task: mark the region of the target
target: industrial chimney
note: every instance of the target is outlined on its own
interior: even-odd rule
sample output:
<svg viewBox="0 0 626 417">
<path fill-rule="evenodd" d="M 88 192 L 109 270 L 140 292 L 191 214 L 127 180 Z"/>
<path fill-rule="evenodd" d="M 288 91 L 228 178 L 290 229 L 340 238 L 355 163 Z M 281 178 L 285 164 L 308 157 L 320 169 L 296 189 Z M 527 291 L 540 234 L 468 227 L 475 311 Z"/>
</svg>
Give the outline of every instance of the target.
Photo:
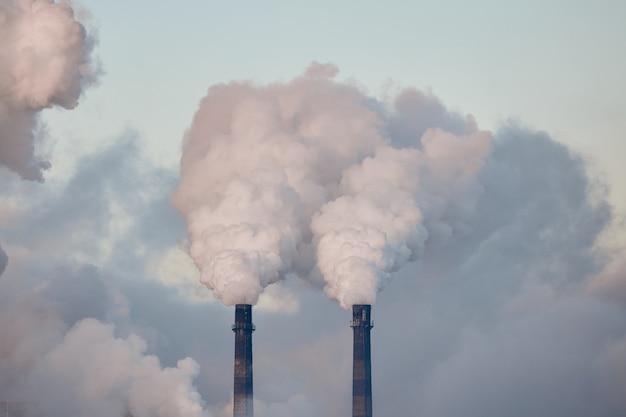
<svg viewBox="0 0 626 417">
<path fill-rule="evenodd" d="M 235 334 L 234 386 L 233 405 L 233 417 L 253 417 L 254 413 L 253 408 L 253 376 L 252 353 L 252 333 L 255 329 L 252 319 L 252 306 L 248 304 L 237 304 L 235 312 L 235 324 L 231 327 Z"/>
<path fill-rule="evenodd" d="M 372 397 L 371 374 L 371 357 L 370 330 L 373 326 L 371 319 L 371 305 L 353 305 L 353 319 L 351 322 L 351 326 L 354 330 L 353 365 L 353 394 L 352 417 L 372 417 Z"/>
</svg>

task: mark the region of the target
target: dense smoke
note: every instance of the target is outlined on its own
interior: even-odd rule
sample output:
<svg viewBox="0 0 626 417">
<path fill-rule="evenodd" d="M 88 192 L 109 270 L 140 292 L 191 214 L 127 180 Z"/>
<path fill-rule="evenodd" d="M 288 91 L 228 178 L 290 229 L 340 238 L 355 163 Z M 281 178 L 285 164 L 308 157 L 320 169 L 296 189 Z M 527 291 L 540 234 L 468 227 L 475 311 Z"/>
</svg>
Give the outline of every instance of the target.
<svg viewBox="0 0 626 417">
<path fill-rule="evenodd" d="M 174 242 L 180 226 L 172 212 L 174 234 L 149 244 L 149 239 L 126 241 L 125 236 L 155 233 L 150 223 L 155 215 L 162 220 L 169 218 L 148 209 L 156 199 L 163 203 L 157 206 L 167 209 L 167 197 L 155 193 L 151 185 L 151 177 L 166 178 L 139 160 L 138 150 L 132 138 L 125 138 L 104 150 L 78 161 L 76 174 L 61 189 L 49 188 L 32 194 L 33 183 L 16 180 L 7 182 L 8 188 L 0 192 L 0 229 L 8 244 L 4 246 L 12 259 L 12 267 L 0 280 L 0 352 L 0 399 L 24 404 L 29 416 L 137 416 L 185 416 L 206 417 L 209 413 L 193 382 L 199 373 L 199 364 L 184 353 L 163 364 L 160 358 L 149 352 L 148 342 L 155 333 L 151 328 L 134 323 L 131 316 L 134 307 L 123 292 L 122 283 L 132 277 L 139 259 L 149 264 L 149 258 L 138 254 L 140 246 L 157 258 L 162 257 L 161 241 Z M 118 274 L 86 262 L 121 265 L 127 275 L 123 280 Z M 127 212 L 144 212 L 141 222 L 131 220 L 127 227 L 123 226 Z M 101 175 L 114 165 L 118 175 Z M 150 175 L 143 176 L 142 167 L 149 170 Z M 161 228 L 160 233 L 168 234 L 168 228 Z M 134 265 L 127 264 L 128 257 L 133 259 Z"/>
<path fill-rule="evenodd" d="M 241 83 L 213 86 L 203 101 L 185 138 L 181 167 L 181 183 L 173 195 L 173 204 L 185 217 L 190 238 L 190 253 L 201 272 L 201 281 L 226 304 L 256 303 L 264 288 L 293 272 L 312 279 L 321 272 L 327 294 L 346 308 L 356 303 L 374 303 L 378 290 L 407 262 L 417 260 L 429 239 L 440 243 L 456 232 L 470 213 L 482 189 L 476 179 L 489 152 L 490 134 L 480 131 L 467 119 L 465 125 L 467 132 L 459 134 L 438 128 L 420 132 L 393 128 L 411 100 L 411 91 L 402 92 L 394 109 L 386 110 L 385 105 L 351 85 L 333 81 L 337 71 L 332 65 L 313 64 L 304 75 L 288 83 L 263 86 Z"/>
<path fill-rule="evenodd" d="M 43 181 L 42 171 L 49 168 L 50 163 L 36 154 L 36 144 L 44 139 L 46 134 L 38 119 L 38 111 L 55 105 L 70 109 L 75 107 L 84 88 L 95 81 L 97 71 L 90 61 L 94 40 L 86 31 L 83 25 L 76 20 L 72 9 L 68 3 L 56 3 L 52 0 L 0 0 L 0 80 L 0 164 L 17 173 L 24 179 Z"/>
<path fill-rule="evenodd" d="M 123 339 L 114 335 L 115 326 L 89 318 L 80 321 L 68 331 L 63 322 L 56 319 L 53 311 L 34 305 L 25 305 L 23 300 L 14 309 L 3 309 L 0 327 L 6 336 L 0 346 L 3 352 L 1 385 L 5 398 L 26 403 L 31 416 L 91 415 L 96 416 L 122 416 L 128 409 L 135 414 L 165 417 L 191 415 L 197 417 L 204 416 L 199 395 L 191 383 L 198 373 L 198 364 L 190 358 L 182 359 L 174 368 L 162 368 L 158 358 L 145 354 L 146 342 L 133 333 Z M 28 328 L 39 329 L 36 333 Z"/>
<path fill-rule="evenodd" d="M 424 215 L 420 225 L 427 233 L 422 256 L 392 274 L 395 281 L 380 294 L 374 312 L 372 343 L 374 413 L 378 415 L 418 415 L 426 417 L 565 416 L 626 416 L 626 267 L 622 248 L 608 250 L 599 244 L 606 232 L 621 233 L 618 216 L 606 201 L 607 186 L 584 157 L 545 134 L 511 122 L 496 130 L 488 144 L 471 119 L 450 111 L 433 95 L 410 89 L 402 91 L 389 107 L 367 96 L 365 105 L 379 122 L 376 136 L 388 141 L 348 165 L 330 196 L 319 199 L 318 210 L 301 218 L 323 219 L 323 207 L 345 199 L 375 204 L 354 175 L 371 175 L 373 166 L 384 166 L 389 154 L 400 162 L 380 177 L 404 178 L 417 170 L 409 162 L 416 158 L 423 187 L 408 185 L 383 191 L 405 196 L 417 189 L 421 193 L 406 199 Z M 61 417 L 91 415 L 126 416 L 232 416 L 232 310 L 208 298 L 193 266 L 181 249 L 185 226 L 164 192 L 177 186 L 177 173 L 148 163 L 138 137 L 124 133 L 122 139 L 98 138 L 103 147 L 77 160 L 74 171 L 44 187 L 13 175 L 0 176 L 0 239 L 10 263 L 0 279 L 0 400 L 24 402 L 33 416 Z M 255 313 L 255 412 L 257 417 L 350 415 L 351 341 L 348 314 L 336 303 L 298 279 L 288 279 L 263 291 Z M 310 231 L 290 268 L 316 285 L 327 283 L 314 273 L 316 243 L 321 239 Z M 319 76 L 317 81 L 337 87 L 336 95 L 321 107 L 341 101 L 344 94 L 364 97 L 363 92 Z M 461 146 L 489 146 L 489 153 L 483 158 L 482 151 L 457 148 Z M 428 135 L 435 135 L 445 152 L 436 153 Z M 456 167 L 454 160 L 467 175 L 432 169 Z M 434 179 L 451 185 L 446 190 L 434 187 Z M 341 158 L 329 152 L 324 157 L 329 161 Z M 275 315 L 288 300 L 289 310 Z M 435 154 L 450 160 L 434 162 Z M 236 84 L 247 91 L 259 88 Z M 230 107 L 216 104 L 216 112 Z"/>
</svg>

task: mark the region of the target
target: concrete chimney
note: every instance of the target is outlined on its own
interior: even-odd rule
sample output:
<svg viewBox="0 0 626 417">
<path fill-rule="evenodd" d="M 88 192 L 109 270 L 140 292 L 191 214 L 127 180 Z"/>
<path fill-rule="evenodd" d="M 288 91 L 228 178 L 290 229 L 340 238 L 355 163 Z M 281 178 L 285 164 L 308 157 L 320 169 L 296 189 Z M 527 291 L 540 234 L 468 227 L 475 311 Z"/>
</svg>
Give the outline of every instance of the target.
<svg viewBox="0 0 626 417">
<path fill-rule="evenodd" d="M 235 323 L 232 327 L 235 337 L 234 383 L 233 408 L 233 417 L 254 417 L 253 404 L 253 373 L 252 350 L 252 333 L 255 329 L 252 319 L 252 306 L 248 304 L 237 304 L 235 312 Z"/>
<path fill-rule="evenodd" d="M 371 305 L 353 305 L 353 318 L 351 322 L 351 326 L 354 331 L 353 364 L 353 396 L 352 417 L 372 417 L 372 396 L 371 373 L 371 358 L 370 329 L 374 326 L 371 317 Z"/>
</svg>

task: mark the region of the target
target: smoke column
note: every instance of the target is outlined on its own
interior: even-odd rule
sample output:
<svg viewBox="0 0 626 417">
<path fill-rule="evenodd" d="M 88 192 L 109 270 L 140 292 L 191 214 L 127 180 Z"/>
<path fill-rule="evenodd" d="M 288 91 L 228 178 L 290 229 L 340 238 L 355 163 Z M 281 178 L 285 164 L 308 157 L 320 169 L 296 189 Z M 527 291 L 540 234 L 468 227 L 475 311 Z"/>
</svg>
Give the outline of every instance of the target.
<svg viewBox="0 0 626 417">
<path fill-rule="evenodd" d="M 56 3 L 51 0 L 26 1 L 0 0 L 0 87 L 0 164 L 20 175 L 23 179 L 43 181 L 43 171 L 51 165 L 36 155 L 35 148 L 37 143 L 45 139 L 45 132 L 37 121 L 40 110 L 57 105 L 67 109 L 75 107 L 84 88 L 95 82 L 98 71 L 90 61 L 90 56 L 94 42 L 85 29 L 75 18 L 72 8 L 66 3 Z"/>
<path fill-rule="evenodd" d="M 393 104 L 379 101 L 350 84 L 334 81 L 337 71 L 334 66 L 313 63 L 304 74 L 287 83 L 258 86 L 245 82 L 212 86 L 202 102 L 184 139 L 180 183 L 172 195 L 172 204 L 185 218 L 190 241 L 189 251 L 201 273 L 201 281 L 227 305 L 256 303 L 264 288 L 283 279 L 288 274 L 296 274 L 324 287 L 325 292 L 348 310 L 354 304 L 372 304 L 393 273 L 406 263 L 418 259 L 428 242 L 439 243 L 461 230 L 463 222 L 472 212 L 481 190 L 477 177 L 490 150 L 490 134 L 477 129 L 471 118 L 455 121 L 453 130 L 433 129 L 417 132 L 398 127 L 397 121 L 416 94 L 411 90 L 402 91 Z"/>
</svg>

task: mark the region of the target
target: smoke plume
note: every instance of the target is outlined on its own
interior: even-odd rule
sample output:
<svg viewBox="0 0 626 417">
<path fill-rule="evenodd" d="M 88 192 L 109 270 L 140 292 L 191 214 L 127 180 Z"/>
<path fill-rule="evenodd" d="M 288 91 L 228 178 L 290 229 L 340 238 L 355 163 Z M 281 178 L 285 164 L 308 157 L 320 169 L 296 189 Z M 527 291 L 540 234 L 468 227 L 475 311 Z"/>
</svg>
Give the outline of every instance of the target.
<svg viewBox="0 0 626 417">
<path fill-rule="evenodd" d="M 384 164 L 386 153 L 416 154 L 421 175 L 456 186 L 437 190 L 431 179 L 398 188 L 419 191 L 414 203 L 423 215 L 422 227 L 428 232 L 421 258 L 392 273 L 395 281 L 380 295 L 376 307 L 375 349 L 374 406 L 378 414 L 434 417 L 551 416 L 595 416 L 618 417 L 626 416 L 626 273 L 623 250 L 602 251 L 597 242 L 604 232 L 623 233 L 606 198 L 606 186 L 589 166 L 589 158 L 541 133 L 512 122 L 495 131 L 490 144 L 467 138 L 477 134 L 474 122 L 450 111 L 433 95 L 411 89 L 403 91 L 388 108 L 368 98 L 367 107 L 387 123 L 389 144 L 349 165 L 331 197 L 321 199 L 311 220 L 323 215 L 322 206 L 341 198 L 356 199 L 362 188 L 349 172 L 371 173 L 368 163 Z M 24 401 L 34 408 L 32 416 L 96 415 L 100 411 L 114 417 L 159 415 L 155 401 L 180 405 L 181 413 L 232 417 L 232 311 L 211 300 L 200 301 L 169 285 L 199 287 L 196 270 L 165 255 L 180 252 L 177 240 L 185 235 L 185 226 L 163 192 L 176 186 L 176 173 L 150 163 L 138 137 L 125 133 L 75 162 L 76 170 L 44 187 L 8 174 L 0 189 L 0 236 L 11 261 L 0 280 L 0 400 Z M 255 411 L 258 416 L 337 416 L 350 414 L 351 347 L 347 320 L 339 305 L 298 280 L 288 279 L 279 286 L 270 286 L 256 309 L 255 349 L 262 354 L 255 363 Z M 466 178 L 451 171 L 429 172 L 436 167 L 453 166 L 430 160 L 437 154 L 423 138 L 426 131 L 457 138 L 460 144 L 490 145 L 490 155 L 454 167 L 469 174 Z M 311 231 L 291 268 L 317 284 L 312 252 L 316 237 Z M 295 299 L 296 314 L 270 314 L 264 306 L 268 293 L 280 298 L 283 291 Z M 399 163 L 379 176 L 403 178 L 412 165 Z M 151 390 L 145 389 L 143 374 L 150 378 Z M 346 85 L 341 94 L 354 94 Z"/>
<path fill-rule="evenodd" d="M 76 20 L 72 9 L 68 3 L 57 3 L 52 0 L 0 0 L 0 164 L 28 180 L 43 181 L 43 171 L 50 167 L 50 163 L 36 154 L 36 144 L 45 139 L 45 132 L 38 120 L 38 114 L 42 109 L 57 106 L 70 109 L 75 107 L 84 88 L 96 81 L 97 70 L 89 58 L 95 42 L 81 23 Z"/>
<path fill-rule="evenodd" d="M 63 184 L 55 183 L 43 188 L 13 176 L 0 193 L 0 231 L 11 251 L 11 266 L 0 279 L 0 348 L 0 401 L 24 402 L 29 416 L 162 416 L 182 416 L 207 417 L 209 413 L 195 385 L 200 366 L 188 353 L 154 354 L 155 338 L 158 331 L 134 321 L 135 308 L 144 300 L 152 300 L 150 283 L 136 284 L 141 289 L 134 301 L 128 298 L 129 290 L 121 285 L 147 273 L 142 268 L 151 262 L 137 251 L 146 251 L 156 258 L 161 257 L 164 240 L 170 246 L 183 231 L 179 220 L 160 191 L 165 188 L 161 182 L 157 190 L 152 188 L 152 178 L 166 178 L 139 158 L 133 138 L 125 138 L 77 162 L 77 172 Z M 155 216 L 162 220 L 172 218 L 173 237 L 165 227 L 158 230 L 166 236 L 155 238 L 152 222 Z M 122 278 L 117 274 L 84 261 L 121 265 L 128 275 Z M 144 213 L 143 217 L 124 222 L 125 210 Z M 170 217 L 161 215 L 160 208 L 171 211 Z M 154 210 L 150 208 L 156 197 L 160 202 Z M 139 241 L 129 236 L 144 236 Z"/>
<path fill-rule="evenodd" d="M 69 330 L 55 315 L 54 310 L 23 300 L 3 309 L 0 328 L 6 336 L 0 344 L 3 357 L 0 363 L 2 374 L 0 381 L 5 398 L 25 402 L 29 409 L 29 415 L 38 416 L 48 415 L 57 416 L 65 415 L 122 416 L 128 409 L 134 416 L 182 416 L 207 417 L 207 413 L 202 407 L 202 402 L 192 382 L 198 373 L 198 364 L 190 358 L 181 359 L 174 368 L 162 367 L 158 358 L 145 353 L 147 346 L 145 341 L 134 333 L 124 338 L 114 336 L 115 326 L 90 318 L 80 321 Z"/>
<path fill-rule="evenodd" d="M 350 84 L 334 81 L 337 70 L 334 66 L 314 63 L 303 75 L 287 83 L 257 86 L 244 82 L 213 86 L 203 100 L 185 137 L 181 166 L 181 182 L 172 197 L 173 206 L 185 217 L 190 240 L 189 251 L 201 273 L 201 281 L 226 304 L 256 303 L 264 288 L 291 273 L 315 280 L 321 273 L 326 293 L 348 309 L 353 303 L 374 303 L 378 290 L 384 287 L 390 276 L 407 262 L 417 260 L 428 241 L 440 242 L 456 232 L 470 213 L 482 189 L 476 179 L 490 148 L 490 135 L 477 129 L 470 119 L 460 123 L 461 133 L 440 128 L 423 131 L 402 125 L 403 108 L 410 105 L 415 92 L 408 90 L 400 94 L 393 109 Z"/>
<path fill-rule="evenodd" d="M 200 397 L 191 382 L 198 372 L 198 364 L 190 358 L 180 360 L 175 368 L 162 368 L 157 357 L 143 354 L 147 347 L 143 339 L 131 334 L 127 339 L 115 338 L 113 326 L 103 324 L 94 319 L 86 319 L 75 326 L 67 333 L 60 344 L 44 355 L 28 376 L 26 382 L 30 398 L 37 398 L 40 406 L 45 406 L 46 415 L 91 415 L 95 416 L 122 415 L 126 408 L 133 415 L 142 415 L 158 417 L 178 416 L 207 417 L 200 405 Z M 72 396 L 78 397 L 75 402 L 58 401 Z M 54 383 L 63 379 L 63 384 Z"/>
</svg>

